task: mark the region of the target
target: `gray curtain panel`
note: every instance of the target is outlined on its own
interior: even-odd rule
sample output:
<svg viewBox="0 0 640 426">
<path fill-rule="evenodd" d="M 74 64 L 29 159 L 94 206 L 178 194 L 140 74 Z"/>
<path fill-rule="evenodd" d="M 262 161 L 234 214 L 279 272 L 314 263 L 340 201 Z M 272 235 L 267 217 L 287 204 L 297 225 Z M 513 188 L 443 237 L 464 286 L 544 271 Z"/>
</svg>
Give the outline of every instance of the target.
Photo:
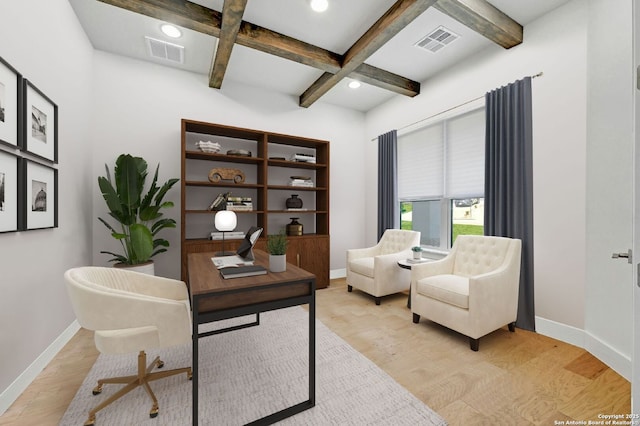
<svg viewBox="0 0 640 426">
<path fill-rule="evenodd" d="M 378 241 L 386 229 L 399 227 L 396 211 L 399 210 L 397 205 L 397 131 L 393 130 L 378 137 Z"/>
<path fill-rule="evenodd" d="M 528 77 L 486 94 L 485 206 L 485 234 L 522 239 L 522 258 L 518 310 L 516 325 L 520 328 L 535 331 L 533 245 L 532 121 L 532 109 L 531 78 Z"/>
</svg>

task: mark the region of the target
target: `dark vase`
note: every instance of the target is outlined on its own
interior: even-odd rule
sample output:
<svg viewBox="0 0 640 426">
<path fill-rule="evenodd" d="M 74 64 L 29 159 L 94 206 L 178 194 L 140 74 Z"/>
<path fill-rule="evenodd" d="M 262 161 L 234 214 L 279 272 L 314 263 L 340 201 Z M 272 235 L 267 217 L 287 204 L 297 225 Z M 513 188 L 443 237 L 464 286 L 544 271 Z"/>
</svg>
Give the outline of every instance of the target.
<svg viewBox="0 0 640 426">
<path fill-rule="evenodd" d="M 303 235 L 303 225 L 297 221 L 299 219 L 297 218 L 291 218 L 291 223 L 287 224 L 286 227 L 286 232 L 288 236 L 296 236 Z"/>
<path fill-rule="evenodd" d="M 303 202 L 299 197 L 298 199 L 298 195 L 292 194 L 291 197 L 286 200 L 286 208 L 289 209 L 298 209 L 302 208 L 303 204 Z"/>
</svg>

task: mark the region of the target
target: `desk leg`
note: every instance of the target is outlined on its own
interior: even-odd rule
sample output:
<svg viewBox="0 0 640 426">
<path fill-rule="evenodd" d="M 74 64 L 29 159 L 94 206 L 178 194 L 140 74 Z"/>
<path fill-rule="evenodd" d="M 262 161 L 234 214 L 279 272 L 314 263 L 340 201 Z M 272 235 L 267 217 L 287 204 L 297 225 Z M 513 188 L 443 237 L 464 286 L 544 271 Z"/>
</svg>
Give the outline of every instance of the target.
<svg viewBox="0 0 640 426">
<path fill-rule="evenodd" d="M 199 322 L 197 306 L 198 302 L 194 300 L 192 311 L 192 388 L 192 422 L 193 426 L 197 426 L 199 414 L 198 405 L 198 375 L 199 377 L 198 356 L 199 352 L 198 349 L 199 331 L 198 322 Z"/>
<path fill-rule="evenodd" d="M 410 282 L 409 294 L 407 304 L 407 308 L 411 309 L 411 284 Z"/>
</svg>

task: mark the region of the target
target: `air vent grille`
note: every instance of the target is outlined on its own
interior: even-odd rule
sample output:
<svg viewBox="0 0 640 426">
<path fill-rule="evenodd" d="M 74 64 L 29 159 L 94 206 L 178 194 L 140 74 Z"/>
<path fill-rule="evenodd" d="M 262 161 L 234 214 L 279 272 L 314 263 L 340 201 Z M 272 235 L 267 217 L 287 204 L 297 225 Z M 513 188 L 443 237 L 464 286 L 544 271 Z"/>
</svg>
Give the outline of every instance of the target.
<svg viewBox="0 0 640 426">
<path fill-rule="evenodd" d="M 442 26 L 440 26 L 434 30 L 415 44 L 415 46 L 425 49 L 431 53 L 435 53 L 439 51 L 460 37 L 460 36 L 454 33 L 450 30 Z"/>
<path fill-rule="evenodd" d="M 182 64 L 184 61 L 184 47 L 179 45 L 170 43 L 149 37 L 145 37 L 150 56 L 154 58 Z"/>
</svg>

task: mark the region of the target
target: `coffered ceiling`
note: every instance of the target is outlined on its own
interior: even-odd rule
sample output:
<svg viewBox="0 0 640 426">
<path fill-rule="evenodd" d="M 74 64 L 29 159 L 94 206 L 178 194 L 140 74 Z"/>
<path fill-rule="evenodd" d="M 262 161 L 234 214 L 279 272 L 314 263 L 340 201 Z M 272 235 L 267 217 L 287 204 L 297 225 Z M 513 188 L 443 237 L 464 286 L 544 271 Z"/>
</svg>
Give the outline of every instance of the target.
<svg viewBox="0 0 640 426">
<path fill-rule="evenodd" d="M 294 96 L 301 108 L 312 108 L 316 102 L 326 102 L 365 112 L 395 96 L 419 96 L 421 83 L 465 58 L 490 49 L 507 49 L 527 42 L 522 27 L 569 0 L 329 0 L 329 8 L 323 13 L 312 12 L 308 0 L 108 0 L 69 0 L 91 42 L 96 49 L 202 74 L 204 90 L 223 90 L 227 81 L 239 82 L 247 86 L 271 90 Z M 181 62 L 151 56 L 147 38 L 167 43 L 171 59 L 184 58 Z M 435 47 L 436 53 L 415 45 L 437 29 L 452 35 L 443 42 L 431 41 L 428 47 Z M 175 23 L 182 31 L 181 38 L 171 39 L 160 31 L 161 23 Z M 355 79 L 363 84 L 356 90 L 346 86 Z"/>
</svg>

